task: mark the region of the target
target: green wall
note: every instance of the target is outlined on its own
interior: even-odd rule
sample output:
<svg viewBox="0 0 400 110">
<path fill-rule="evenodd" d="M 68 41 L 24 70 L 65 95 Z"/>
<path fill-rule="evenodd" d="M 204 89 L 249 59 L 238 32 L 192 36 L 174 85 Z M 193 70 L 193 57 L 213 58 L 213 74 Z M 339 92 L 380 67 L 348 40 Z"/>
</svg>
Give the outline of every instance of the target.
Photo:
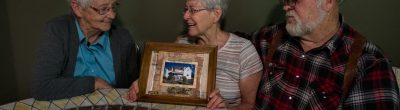
<svg viewBox="0 0 400 110">
<path fill-rule="evenodd" d="M 383 49 L 386 54 L 395 66 L 400 67 L 400 46 L 396 44 L 400 44 L 400 6 L 399 8 L 400 0 L 386 0 L 382 1 L 370 0 L 345 0 L 343 5 L 341 11 L 345 17 L 345 22 L 347 22 L 360 32 L 366 37 L 373 42 Z"/>
<path fill-rule="evenodd" d="M 0 30 L 2 37 L 0 37 L 0 46 L 3 51 L 0 55 L 2 72 L 0 72 L 0 83 L 2 87 L 6 87 L 6 92 L 0 91 L 0 104 L 12 100 L 18 100 L 30 97 L 30 83 L 32 75 L 32 69 L 34 58 L 36 48 L 38 44 L 38 40 L 41 36 L 45 22 L 53 17 L 69 13 L 68 3 L 64 0 L 2 0 L 0 3 L 0 23 Z M 138 39 L 149 41 L 156 41 L 171 42 L 183 29 L 182 13 L 185 0 L 120 0 L 121 5 L 118 11 L 118 15 L 117 22 L 130 30 L 133 36 Z M 396 66 L 400 66 L 400 55 L 398 43 L 400 39 L 398 32 L 400 32 L 400 7 L 395 4 L 400 4 L 400 0 L 387 0 L 383 1 L 369 0 L 346 0 L 342 6 L 341 11 L 345 18 L 345 22 L 349 23 L 358 31 L 381 47 Z M 282 9 L 278 4 L 278 0 L 232 0 L 226 19 L 226 30 L 231 31 L 253 32 L 265 24 L 275 21 L 281 21 L 282 15 Z"/>
<path fill-rule="evenodd" d="M 0 71 L 1 69 L 0 76 L 0 88 L 1 86 L 0 95 L 0 104 L 6 103 L 12 101 L 16 99 L 16 92 L 17 90 L 15 86 L 17 85 L 14 68 L 13 55 L 13 50 L 11 45 L 10 32 L 8 28 L 9 25 L 7 6 L 4 1 L 0 1 L 0 36 L 1 34 L 0 41 L 0 50 L 2 51 L 0 55 Z"/>
<path fill-rule="evenodd" d="M 67 1 L 59 0 L 2 0 L 5 9 L 7 14 L 8 22 L 0 25 L 6 25 L 6 29 L 8 30 L 8 38 L 9 44 L 8 49 L 5 49 L 10 51 L 9 57 L 4 58 L 11 61 L 6 65 L 12 69 L 5 73 L 2 69 L 1 76 L 14 81 L 14 83 L 8 83 L 11 81 L 3 80 L 0 81 L 1 84 L 7 84 L 7 86 L 12 86 L 11 90 L 15 90 L 10 94 L 0 94 L 0 100 L 6 100 L 2 97 L 13 97 L 7 100 L 18 100 L 27 98 L 31 97 L 30 92 L 32 72 L 32 68 L 34 59 L 35 51 L 38 44 L 38 39 L 42 36 L 43 29 L 45 22 L 51 18 L 56 16 L 60 13 L 65 13 L 69 11 L 66 2 Z"/>
</svg>

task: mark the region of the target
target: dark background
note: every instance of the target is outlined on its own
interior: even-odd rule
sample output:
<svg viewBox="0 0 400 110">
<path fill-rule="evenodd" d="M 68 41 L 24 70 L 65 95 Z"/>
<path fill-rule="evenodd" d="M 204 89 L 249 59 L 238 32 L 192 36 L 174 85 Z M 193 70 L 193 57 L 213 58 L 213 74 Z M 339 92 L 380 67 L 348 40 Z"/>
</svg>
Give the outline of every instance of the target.
<svg viewBox="0 0 400 110">
<path fill-rule="evenodd" d="M 42 36 L 45 22 L 54 17 L 69 13 L 68 1 L 64 0 L 0 0 L 0 46 L 1 50 L 0 59 L 0 105 L 14 101 L 32 97 L 30 96 L 30 87 L 35 51 L 39 43 L 38 39 Z M 185 0 L 119 0 L 121 4 L 118 12 L 117 22 L 129 30 L 135 38 L 148 41 L 153 41 L 172 42 L 179 33 L 181 33 L 184 27 L 182 17 L 182 11 L 184 6 Z M 374 42 L 384 50 L 394 65 L 400 66 L 400 50 L 398 45 L 400 42 L 400 13 L 399 0 L 386 0 L 382 1 L 376 0 L 345 0 L 341 7 L 341 11 L 344 16 L 344 21 L 351 25 L 366 37 Z M 251 32 L 256 30 L 263 25 L 273 22 L 279 21 L 282 16 L 282 9 L 278 4 L 278 0 L 232 0 L 226 19 L 226 30 L 233 31 Z"/>
</svg>

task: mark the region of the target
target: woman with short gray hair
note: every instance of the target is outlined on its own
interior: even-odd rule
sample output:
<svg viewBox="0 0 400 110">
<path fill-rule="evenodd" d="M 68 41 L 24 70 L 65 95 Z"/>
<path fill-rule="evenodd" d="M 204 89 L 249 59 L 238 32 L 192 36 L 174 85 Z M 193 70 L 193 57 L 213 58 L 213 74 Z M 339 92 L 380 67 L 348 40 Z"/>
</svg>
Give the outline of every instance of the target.
<svg viewBox="0 0 400 110">
<path fill-rule="evenodd" d="M 260 59 L 254 47 L 251 42 L 234 34 L 222 30 L 221 27 L 220 22 L 227 12 L 228 0 L 187 0 L 183 17 L 187 26 L 187 33 L 182 36 L 178 36 L 176 42 L 180 43 L 206 45 L 216 45 L 218 48 L 216 82 L 216 88 L 209 96 L 210 100 L 206 107 L 210 109 L 222 108 L 246 110 L 252 109 L 255 102 L 255 98 L 257 89 L 261 75 L 262 69 L 263 67 Z"/>
<path fill-rule="evenodd" d="M 137 88 L 138 69 L 137 65 L 138 57 L 134 51 L 135 45 L 133 38 L 127 30 L 114 24 L 113 21 L 116 16 L 116 12 L 117 0 L 69 0 L 69 2 L 72 13 L 55 18 L 49 21 L 46 26 L 43 40 L 38 50 L 34 70 L 32 93 L 33 97 L 37 100 L 54 100 L 68 98 L 94 92 L 96 89 L 121 88 Z"/>
</svg>

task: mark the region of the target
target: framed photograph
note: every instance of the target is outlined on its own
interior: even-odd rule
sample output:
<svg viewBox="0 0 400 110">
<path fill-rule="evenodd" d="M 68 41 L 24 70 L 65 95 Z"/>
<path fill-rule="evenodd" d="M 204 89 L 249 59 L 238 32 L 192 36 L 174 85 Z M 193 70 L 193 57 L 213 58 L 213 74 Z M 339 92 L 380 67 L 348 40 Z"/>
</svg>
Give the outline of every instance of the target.
<svg viewBox="0 0 400 110">
<path fill-rule="evenodd" d="M 148 42 L 145 46 L 141 66 L 141 71 L 139 81 L 139 101 L 162 103 L 177 104 L 183 105 L 204 106 L 208 103 L 208 96 L 215 87 L 215 82 L 217 55 L 217 46 L 199 45 L 194 45 L 170 43 Z"/>
</svg>

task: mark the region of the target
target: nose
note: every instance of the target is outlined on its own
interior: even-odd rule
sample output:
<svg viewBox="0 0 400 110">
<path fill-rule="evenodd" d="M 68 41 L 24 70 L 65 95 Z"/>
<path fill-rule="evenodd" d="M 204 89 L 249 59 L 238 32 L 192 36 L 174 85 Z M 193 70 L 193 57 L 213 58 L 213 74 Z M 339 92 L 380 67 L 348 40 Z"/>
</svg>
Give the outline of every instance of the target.
<svg viewBox="0 0 400 110">
<path fill-rule="evenodd" d="M 191 16 L 189 12 L 187 11 L 186 11 L 182 14 L 184 14 L 183 17 L 184 20 L 187 20 L 191 18 Z"/>
<path fill-rule="evenodd" d="M 114 10 L 110 10 L 110 11 L 106 13 L 106 16 L 111 19 L 114 19 L 116 15 L 116 12 Z"/>
<path fill-rule="evenodd" d="M 288 4 L 283 4 L 283 10 L 286 11 L 287 11 L 291 10 L 295 7 Z"/>
</svg>

